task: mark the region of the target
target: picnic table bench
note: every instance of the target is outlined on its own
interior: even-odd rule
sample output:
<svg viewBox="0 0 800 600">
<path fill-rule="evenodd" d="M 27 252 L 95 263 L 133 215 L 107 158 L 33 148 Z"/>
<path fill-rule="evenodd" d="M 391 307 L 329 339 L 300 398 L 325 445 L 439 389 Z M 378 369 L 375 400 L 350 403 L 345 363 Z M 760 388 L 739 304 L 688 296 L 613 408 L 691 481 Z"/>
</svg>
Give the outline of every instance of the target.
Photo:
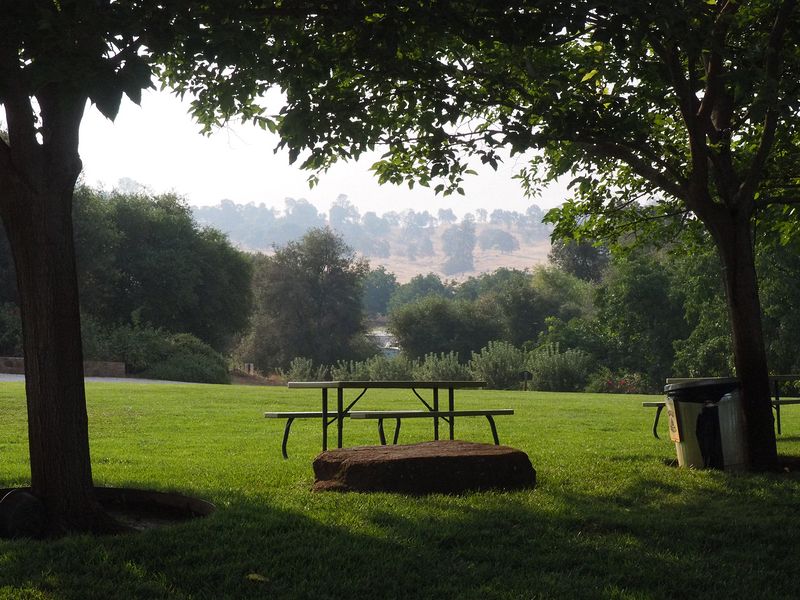
<svg viewBox="0 0 800 600">
<path fill-rule="evenodd" d="M 796 381 L 800 379 L 800 375 L 775 375 L 769 377 L 771 386 L 772 398 L 771 403 L 772 407 L 776 414 L 776 426 L 778 435 L 782 435 L 781 422 L 781 407 L 787 405 L 800 404 L 800 398 L 782 398 L 780 387 L 782 382 Z M 660 416 L 667 402 L 663 401 L 646 401 L 641 404 L 646 408 L 656 408 L 656 412 L 653 425 L 652 432 L 655 438 L 660 439 L 657 430 Z M 718 379 L 722 380 L 726 378 L 667 378 L 666 384 L 681 383 L 695 381 L 712 381 Z"/>
<path fill-rule="evenodd" d="M 295 419 L 320 419 L 322 424 L 322 449 L 327 451 L 328 443 L 327 430 L 330 425 L 337 423 L 337 447 L 341 449 L 343 440 L 343 424 L 345 418 L 377 420 L 381 444 L 386 445 L 386 440 L 383 424 L 384 419 L 395 419 L 396 423 L 393 443 L 397 443 L 402 419 L 411 418 L 432 418 L 434 439 L 439 440 L 440 419 L 448 425 L 450 440 L 454 439 L 454 417 L 470 417 L 481 416 L 486 417 L 489 422 L 495 444 L 499 444 L 496 428 L 493 417 L 500 415 L 513 415 L 513 409 L 487 409 L 455 410 L 455 389 L 482 388 L 487 383 L 479 381 L 320 381 L 316 382 L 290 382 L 286 385 L 292 389 L 321 389 L 321 411 L 296 411 L 264 412 L 265 418 L 286 419 L 282 444 L 282 455 L 288 459 L 287 444 L 291 426 Z M 353 406 L 371 389 L 399 389 L 410 390 L 413 394 L 424 406 L 423 410 L 352 411 Z M 344 390 L 358 390 L 357 396 L 345 406 Z M 329 390 L 336 390 L 336 407 L 334 411 L 329 410 Z M 440 392 L 447 391 L 447 410 L 439 410 Z M 430 402 L 421 396 L 419 390 L 430 390 Z"/>
</svg>

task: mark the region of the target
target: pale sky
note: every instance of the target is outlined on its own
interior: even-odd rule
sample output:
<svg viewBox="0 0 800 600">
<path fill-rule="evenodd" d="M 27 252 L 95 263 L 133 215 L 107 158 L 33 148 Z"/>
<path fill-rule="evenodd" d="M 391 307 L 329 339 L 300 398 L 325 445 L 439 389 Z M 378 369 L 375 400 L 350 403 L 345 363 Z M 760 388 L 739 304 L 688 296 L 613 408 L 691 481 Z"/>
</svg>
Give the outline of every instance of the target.
<svg viewBox="0 0 800 600">
<path fill-rule="evenodd" d="M 115 123 L 108 121 L 92 106 L 87 109 L 81 129 L 80 152 L 84 167 L 84 179 L 87 184 L 113 188 L 121 178 L 130 178 L 146 186 L 154 193 L 173 191 L 183 196 L 192 205 L 213 205 L 226 198 L 240 204 L 255 202 L 282 209 L 286 197 L 305 198 L 324 212 L 339 194 L 345 194 L 362 213 L 371 210 L 380 214 L 392 210 L 428 210 L 434 214 L 441 208 L 451 208 L 460 215 L 480 207 L 490 210 L 497 208 L 522 212 L 533 202 L 544 209 L 558 205 L 564 198 L 565 186 L 557 186 L 535 199 L 526 198 L 512 176 L 521 165 L 513 159 L 500 166 L 496 173 L 489 168 L 476 169 L 479 174 L 468 178 L 464 186 L 466 195 L 444 198 L 425 188 L 409 190 L 407 186 L 379 185 L 368 169 L 375 159 L 337 165 L 321 176 L 319 185 L 310 190 L 306 181 L 309 174 L 288 163 L 288 153 L 273 154 L 278 137 L 254 126 L 235 124 L 204 137 L 188 113 L 187 104 L 170 93 L 151 90 L 145 93 L 140 107 L 125 99 Z"/>
</svg>

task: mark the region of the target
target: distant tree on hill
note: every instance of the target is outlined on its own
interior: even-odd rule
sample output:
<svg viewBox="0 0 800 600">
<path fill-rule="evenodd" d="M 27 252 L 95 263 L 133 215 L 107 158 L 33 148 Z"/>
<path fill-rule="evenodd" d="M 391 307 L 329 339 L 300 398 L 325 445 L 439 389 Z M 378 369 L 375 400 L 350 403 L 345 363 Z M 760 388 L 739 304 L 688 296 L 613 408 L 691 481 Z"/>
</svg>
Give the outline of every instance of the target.
<svg viewBox="0 0 800 600">
<path fill-rule="evenodd" d="M 520 248 L 519 243 L 513 235 L 504 230 L 496 228 L 489 228 L 483 230 L 478 237 L 478 241 L 479 247 L 483 250 L 488 250 L 495 249 L 505 253 L 511 253 Z"/>
<path fill-rule="evenodd" d="M 452 224 L 457 222 L 457 217 L 451 208 L 446 209 L 438 209 L 438 219 L 440 225 Z"/>
<path fill-rule="evenodd" d="M 474 270 L 474 250 L 476 242 L 475 226 L 472 222 L 464 220 L 460 225 L 449 227 L 442 235 L 443 250 L 446 256 L 445 262 L 442 266 L 442 270 L 447 276 Z"/>
</svg>

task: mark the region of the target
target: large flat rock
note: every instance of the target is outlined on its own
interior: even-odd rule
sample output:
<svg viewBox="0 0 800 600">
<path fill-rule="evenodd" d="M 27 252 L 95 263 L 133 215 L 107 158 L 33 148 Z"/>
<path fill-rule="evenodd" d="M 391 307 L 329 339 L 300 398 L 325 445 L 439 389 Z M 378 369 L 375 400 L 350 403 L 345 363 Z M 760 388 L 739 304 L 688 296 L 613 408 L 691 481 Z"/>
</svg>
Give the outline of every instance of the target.
<svg viewBox="0 0 800 600">
<path fill-rule="evenodd" d="M 510 447 L 462 441 L 434 441 L 408 445 L 366 446 L 330 450 L 323 452 L 315 458 L 313 466 L 316 479 L 313 489 L 319 491 L 397 492 L 415 494 L 438 493 L 458 493 L 470 490 L 499 489 L 511 490 L 533 487 L 537 476 L 527 455 L 522 451 Z"/>
</svg>

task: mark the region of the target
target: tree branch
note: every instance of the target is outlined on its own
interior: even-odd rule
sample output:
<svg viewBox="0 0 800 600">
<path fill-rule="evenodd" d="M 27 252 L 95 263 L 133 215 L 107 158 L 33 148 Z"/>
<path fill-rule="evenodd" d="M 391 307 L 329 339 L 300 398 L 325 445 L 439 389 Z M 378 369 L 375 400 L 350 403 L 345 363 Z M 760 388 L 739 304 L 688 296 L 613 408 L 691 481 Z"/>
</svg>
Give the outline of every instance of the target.
<svg viewBox="0 0 800 600">
<path fill-rule="evenodd" d="M 764 168 L 774 142 L 778 121 L 778 112 L 775 106 L 777 102 L 783 42 L 787 26 L 796 7 L 796 0 L 784 0 L 777 13 L 769 38 L 765 62 L 765 78 L 760 95 L 765 98 L 767 108 L 757 150 L 737 193 L 737 202 L 745 209 L 752 208 L 755 192 L 761 179 Z"/>
<path fill-rule="evenodd" d="M 637 155 L 629 148 L 610 142 L 593 141 L 589 142 L 577 140 L 577 143 L 581 143 L 597 150 L 603 157 L 616 159 L 625 162 L 639 175 L 674 197 L 685 201 L 688 192 L 685 182 L 676 181 L 656 169 L 644 159 Z"/>
<path fill-rule="evenodd" d="M 738 10 L 739 4 L 735 2 L 728 0 L 719 12 L 714 24 L 711 37 L 711 52 L 706 64 L 706 82 L 703 98 L 697 111 L 697 116 L 700 121 L 709 121 L 722 89 L 721 75 L 724 70 L 721 51 L 724 46 L 728 30 L 727 17 Z"/>
<path fill-rule="evenodd" d="M 13 155 L 18 155 L 20 164 L 30 164 L 35 158 L 38 151 L 38 144 L 36 140 L 36 119 L 29 96 L 24 84 L 26 77 L 20 68 L 16 45 L 12 45 L 14 40 L 8 40 L 0 44 L 0 100 L 5 106 L 6 120 L 8 127 L 8 146 Z"/>
</svg>

